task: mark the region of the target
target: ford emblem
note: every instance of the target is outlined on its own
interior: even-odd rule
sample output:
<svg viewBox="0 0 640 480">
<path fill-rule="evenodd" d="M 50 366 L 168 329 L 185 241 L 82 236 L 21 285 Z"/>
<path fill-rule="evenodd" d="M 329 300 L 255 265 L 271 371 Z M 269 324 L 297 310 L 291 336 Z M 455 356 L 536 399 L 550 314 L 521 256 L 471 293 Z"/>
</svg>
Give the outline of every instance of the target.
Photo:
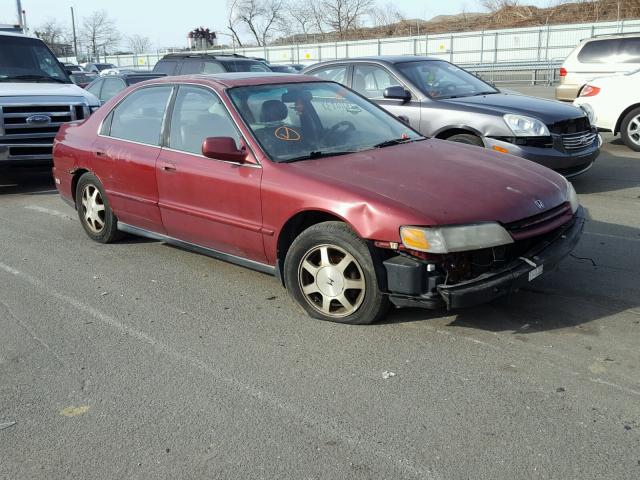
<svg viewBox="0 0 640 480">
<path fill-rule="evenodd" d="M 539 209 L 543 209 L 544 207 L 544 203 L 540 200 L 535 200 L 534 203 Z"/>
<path fill-rule="evenodd" d="M 47 115 L 41 114 L 35 114 L 37 115 L 33 115 L 26 118 L 26 123 L 31 124 L 47 124 L 51 122 L 51 118 Z"/>
</svg>

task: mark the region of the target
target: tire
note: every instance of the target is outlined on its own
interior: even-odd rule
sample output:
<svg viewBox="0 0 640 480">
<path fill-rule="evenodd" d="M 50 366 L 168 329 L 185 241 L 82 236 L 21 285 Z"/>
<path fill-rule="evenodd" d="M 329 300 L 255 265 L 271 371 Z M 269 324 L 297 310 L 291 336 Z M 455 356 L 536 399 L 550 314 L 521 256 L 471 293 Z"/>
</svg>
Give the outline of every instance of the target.
<svg viewBox="0 0 640 480">
<path fill-rule="evenodd" d="M 447 138 L 447 140 L 459 143 L 477 146 L 484 147 L 484 144 L 481 138 L 475 135 L 471 134 L 457 134 Z"/>
<path fill-rule="evenodd" d="M 76 187 L 76 205 L 78 216 L 83 227 L 88 236 L 93 240 L 100 243 L 110 243 L 122 238 L 123 234 L 117 230 L 117 219 L 111 209 L 103 188 L 100 182 L 96 176 L 90 173 L 85 173 L 79 180 Z"/>
<path fill-rule="evenodd" d="M 320 223 L 310 227 L 301 233 L 293 242 L 286 256 L 284 267 L 285 284 L 292 298 L 313 318 L 345 324 L 370 324 L 382 318 L 388 309 L 388 298 L 379 289 L 373 261 L 366 243 L 360 238 L 345 223 L 332 221 Z M 346 288 L 348 281 L 353 288 Z"/>
<path fill-rule="evenodd" d="M 630 148 L 635 151 L 640 151 L 640 107 L 632 110 L 625 116 L 621 124 L 620 131 L 623 142 Z"/>
</svg>

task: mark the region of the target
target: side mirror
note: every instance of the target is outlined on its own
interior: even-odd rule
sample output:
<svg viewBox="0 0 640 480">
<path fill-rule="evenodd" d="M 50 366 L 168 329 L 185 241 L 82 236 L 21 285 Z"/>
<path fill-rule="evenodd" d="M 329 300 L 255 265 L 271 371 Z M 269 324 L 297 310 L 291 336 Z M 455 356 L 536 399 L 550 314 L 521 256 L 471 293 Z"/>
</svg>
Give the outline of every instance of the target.
<svg viewBox="0 0 640 480">
<path fill-rule="evenodd" d="M 202 144 L 202 152 L 205 157 L 233 162 L 242 163 L 246 160 L 247 154 L 246 150 L 244 148 L 238 149 L 235 140 L 230 137 L 207 137 Z"/>
<path fill-rule="evenodd" d="M 73 75 L 75 72 L 73 70 L 69 69 L 65 69 L 65 71 L 67 74 L 68 75 Z"/>
<path fill-rule="evenodd" d="M 411 93 L 403 87 L 398 85 L 389 87 L 384 90 L 383 97 L 389 99 L 396 99 L 401 100 L 405 102 L 411 100 Z"/>
<path fill-rule="evenodd" d="M 397 118 L 402 122 L 407 125 L 410 125 L 410 121 L 408 117 L 404 115 L 398 115 Z"/>
</svg>

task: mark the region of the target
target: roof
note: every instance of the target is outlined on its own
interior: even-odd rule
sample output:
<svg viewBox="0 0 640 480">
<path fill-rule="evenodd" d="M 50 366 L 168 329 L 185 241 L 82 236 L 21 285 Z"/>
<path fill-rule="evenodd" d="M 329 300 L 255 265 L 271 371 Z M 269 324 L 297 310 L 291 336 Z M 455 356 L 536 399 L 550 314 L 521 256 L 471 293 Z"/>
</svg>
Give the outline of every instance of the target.
<svg viewBox="0 0 640 480">
<path fill-rule="evenodd" d="M 316 77 L 306 75 L 274 72 L 235 72 L 233 73 L 201 74 L 182 76 L 174 76 L 162 78 L 159 82 L 166 83 L 195 82 L 205 84 L 210 84 L 225 87 L 231 87 L 257 85 L 282 84 L 289 83 L 316 82 L 322 82 L 323 80 Z"/>
<path fill-rule="evenodd" d="M 243 55 L 237 54 L 215 53 L 216 52 L 207 53 L 197 53 L 186 52 L 182 53 L 172 53 L 164 55 L 160 60 L 161 61 L 165 59 L 171 59 L 194 58 L 201 58 L 206 57 L 211 58 L 230 59 L 234 59 L 256 61 L 256 59 L 247 57 Z"/>
<path fill-rule="evenodd" d="M 379 56 L 373 56 L 353 57 L 333 60 L 317 63 L 307 68 L 313 67 L 314 68 L 321 65 L 325 65 L 345 63 L 371 61 L 390 64 L 420 61 L 437 61 L 443 59 L 427 56 L 405 55 L 383 55 Z"/>
<path fill-rule="evenodd" d="M 142 77 L 157 78 L 167 76 L 163 73 L 141 72 L 119 72 L 121 73 L 116 73 L 99 76 L 99 78 L 116 78 L 137 77 Z M 81 72 L 84 73 L 91 73 L 89 72 Z"/>
</svg>

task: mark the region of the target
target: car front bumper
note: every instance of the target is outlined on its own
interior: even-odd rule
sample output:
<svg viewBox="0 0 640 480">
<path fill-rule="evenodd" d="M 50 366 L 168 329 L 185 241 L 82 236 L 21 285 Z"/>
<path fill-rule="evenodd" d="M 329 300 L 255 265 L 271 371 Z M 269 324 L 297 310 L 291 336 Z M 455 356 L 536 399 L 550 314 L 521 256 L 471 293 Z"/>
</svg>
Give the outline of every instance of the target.
<svg viewBox="0 0 640 480">
<path fill-rule="evenodd" d="M 436 288 L 437 293 L 433 291 L 424 293 L 404 294 L 390 293 L 390 298 L 393 303 L 399 306 L 412 306 L 428 308 L 434 308 L 445 306 L 449 309 L 469 307 L 485 303 L 518 290 L 529 283 L 540 274 L 544 274 L 555 268 L 564 258 L 568 256 L 578 243 L 584 227 L 584 212 L 580 206 L 572 221 L 560 229 L 552 236 L 542 241 L 519 258 L 498 270 L 487 272 L 473 279 L 455 284 L 439 284 Z M 387 271 L 391 273 L 388 266 Z"/>
<path fill-rule="evenodd" d="M 554 147 L 545 148 L 522 146 L 501 140 L 488 137 L 484 138 L 485 146 L 490 149 L 496 147 L 500 151 L 506 150 L 510 154 L 529 160 L 547 167 L 563 175 L 568 178 L 579 175 L 589 170 L 600 153 L 602 142 L 602 137 L 598 134 L 596 139 L 589 147 L 574 151 L 565 151 L 555 145 L 560 142 L 554 139 Z"/>
</svg>

